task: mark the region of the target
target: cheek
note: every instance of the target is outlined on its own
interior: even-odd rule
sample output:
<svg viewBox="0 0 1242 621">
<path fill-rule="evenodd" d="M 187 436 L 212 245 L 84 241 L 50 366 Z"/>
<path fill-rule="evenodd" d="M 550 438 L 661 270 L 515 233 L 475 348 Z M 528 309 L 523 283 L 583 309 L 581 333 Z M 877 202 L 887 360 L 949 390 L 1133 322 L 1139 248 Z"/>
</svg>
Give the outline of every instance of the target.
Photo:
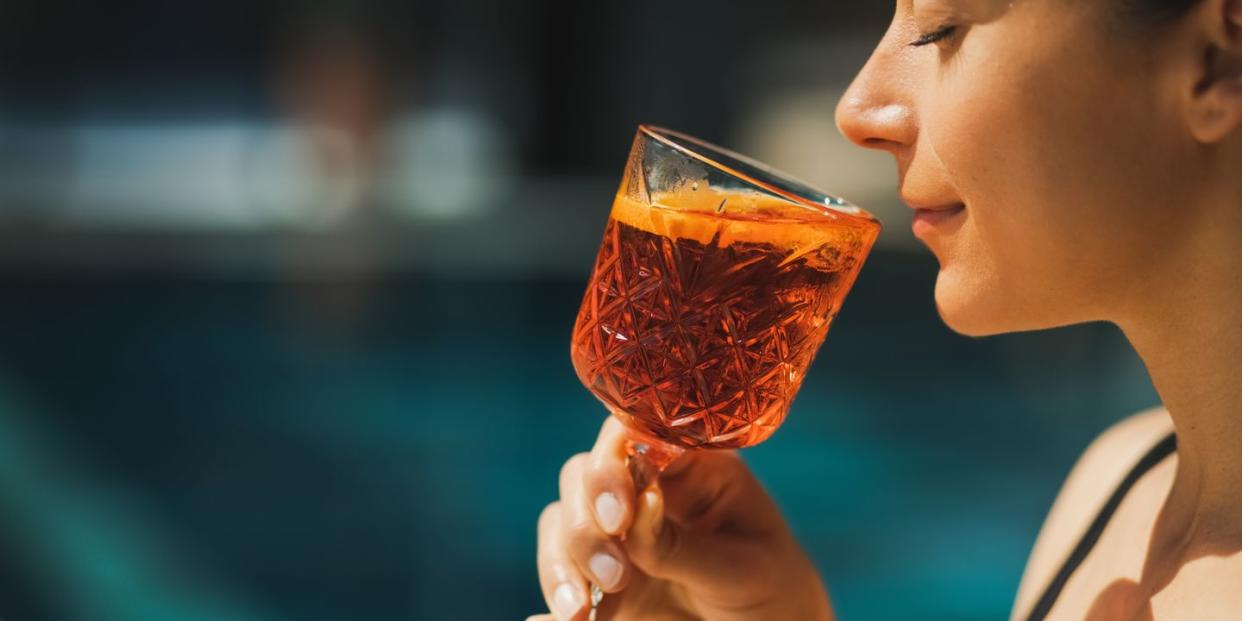
<svg viewBox="0 0 1242 621">
<path fill-rule="evenodd" d="M 1055 310 L 1050 303 L 1052 296 L 1062 296 L 1076 262 L 1076 210 L 1070 197 L 1077 192 L 1073 170 L 1061 166 L 1066 161 L 1056 155 L 1069 137 L 1057 135 L 1066 128 L 1052 121 L 1047 109 L 1014 92 L 1014 86 L 984 79 L 976 81 L 976 91 L 968 95 L 959 89 L 958 105 L 942 110 L 927 131 L 945 171 L 967 206 L 967 218 L 959 230 L 939 242 L 936 252 L 942 267 L 936 286 L 937 303 L 946 322 L 959 332 L 977 335 L 1040 327 L 1059 320 L 1044 315 Z"/>
<path fill-rule="evenodd" d="M 998 31 L 955 59 L 935 90 L 940 94 L 922 106 L 925 132 L 945 171 L 968 206 L 968 223 L 938 250 L 943 269 L 937 284 L 937 300 L 948 323 L 968 323 L 968 332 L 1034 328 L 1094 319 L 1092 306 L 1108 291 L 1100 287 L 1134 263 L 1132 255 L 1156 227 L 1134 224 L 1143 215 L 1131 208 L 1143 191 L 1133 180 L 1134 172 L 1152 168 L 1152 164 L 1133 161 L 1152 148 L 1137 137 L 1135 127 L 1145 127 L 1141 107 L 1113 103 L 1136 95 L 1136 85 L 1114 77 L 1087 49 L 1073 49 L 1069 43 L 1036 45 L 1022 37 L 1000 38 Z"/>
</svg>

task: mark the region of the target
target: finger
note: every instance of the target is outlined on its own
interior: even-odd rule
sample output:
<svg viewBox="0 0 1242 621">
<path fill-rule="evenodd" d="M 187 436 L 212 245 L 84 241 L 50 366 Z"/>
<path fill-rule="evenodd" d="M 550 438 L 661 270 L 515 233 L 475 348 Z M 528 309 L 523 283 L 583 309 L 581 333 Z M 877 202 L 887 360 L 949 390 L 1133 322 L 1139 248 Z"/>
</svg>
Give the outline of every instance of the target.
<svg viewBox="0 0 1242 621">
<path fill-rule="evenodd" d="M 633 513 L 632 509 L 635 496 L 634 484 L 626 464 L 625 434 L 623 425 L 613 417 L 609 417 L 602 427 L 587 463 L 583 478 L 586 498 L 590 500 L 590 507 L 595 520 L 602 531 L 611 535 L 618 535 L 625 532 L 631 524 Z"/>
<path fill-rule="evenodd" d="M 626 568 L 628 558 L 618 543 L 609 535 L 599 528 L 590 509 L 583 485 L 583 473 L 589 458 L 588 454 L 577 454 L 567 462 L 561 472 L 560 488 L 563 526 L 561 530 L 562 544 L 580 572 L 606 592 L 615 592 L 624 588 L 630 573 Z"/>
<path fill-rule="evenodd" d="M 555 611 L 560 621 L 578 621 L 585 618 L 588 591 L 586 581 L 565 552 L 561 542 L 561 502 L 554 502 L 547 506 L 539 517 L 538 528 L 537 564 L 541 589 L 550 610 Z"/>
<path fill-rule="evenodd" d="M 647 489 L 639 498 L 634 525 L 623 544 L 633 565 L 648 575 L 685 584 L 689 586 L 706 585 L 716 586 L 745 584 L 755 567 L 755 560 L 761 558 L 765 552 L 754 542 L 764 540 L 746 536 L 737 536 L 725 533 L 697 530 L 670 519 L 665 510 L 665 494 L 658 486 Z"/>
<path fill-rule="evenodd" d="M 761 535 L 782 527 L 780 512 L 736 451 L 694 451 L 671 465 L 659 481 L 665 505 L 664 510 L 668 519 L 700 531 L 715 529 L 725 524 L 737 534 Z"/>
</svg>

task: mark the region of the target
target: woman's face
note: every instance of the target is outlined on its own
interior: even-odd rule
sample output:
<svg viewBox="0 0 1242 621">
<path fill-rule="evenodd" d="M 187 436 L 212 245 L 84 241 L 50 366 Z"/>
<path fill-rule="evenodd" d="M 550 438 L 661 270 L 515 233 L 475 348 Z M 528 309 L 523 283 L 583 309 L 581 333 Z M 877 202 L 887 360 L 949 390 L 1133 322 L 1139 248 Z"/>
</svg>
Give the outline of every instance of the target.
<svg viewBox="0 0 1242 621">
<path fill-rule="evenodd" d="M 941 263 L 934 296 L 943 319 L 956 331 L 976 335 L 1043 328 L 1098 319 L 1115 320 L 1127 307 L 1162 294 L 1152 276 L 1161 262 L 1173 260 L 1187 219 L 1180 205 L 1194 201 L 1196 143 L 1179 120 L 1185 80 L 1193 72 L 1160 52 L 1165 37 L 1142 38 L 1117 19 L 1116 0 L 899 0 L 891 27 L 838 106 L 837 121 L 843 132 L 857 144 L 891 151 L 899 165 L 901 197 L 913 207 L 941 210 L 915 213 L 914 231 Z M 945 26 L 957 27 L 947 38 L 917 47 L 910 43 Z"/>
</svg>

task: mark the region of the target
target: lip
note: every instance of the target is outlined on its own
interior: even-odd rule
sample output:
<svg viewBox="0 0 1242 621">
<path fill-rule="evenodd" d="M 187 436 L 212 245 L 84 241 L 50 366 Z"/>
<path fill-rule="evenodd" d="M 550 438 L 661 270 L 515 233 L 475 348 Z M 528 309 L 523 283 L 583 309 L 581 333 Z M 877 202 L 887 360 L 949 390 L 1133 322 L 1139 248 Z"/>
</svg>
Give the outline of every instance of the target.
<svg viewBox="0 0 1242 621">
<path fill-rule="evenodd" d="M 921 237 L 927 233 L 943 227 L 959 219 L 965 211 L 965 205 L 961 203 L 933 207 L 916 207 L 912 223 L 912 228 L 916 237 Z"/>
</svg>

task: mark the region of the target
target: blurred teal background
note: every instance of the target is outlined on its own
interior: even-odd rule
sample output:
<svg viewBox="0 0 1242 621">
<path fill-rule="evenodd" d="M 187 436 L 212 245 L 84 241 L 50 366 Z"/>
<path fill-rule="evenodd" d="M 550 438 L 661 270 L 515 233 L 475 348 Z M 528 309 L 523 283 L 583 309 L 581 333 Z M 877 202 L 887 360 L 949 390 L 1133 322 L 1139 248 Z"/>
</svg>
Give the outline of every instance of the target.
<svg viewBox="0 0 1242 621">
<path fill-rule="evenodd" d="M 1142 368 L 1117 331 L 1102 325 L 978 340 L 953 335 L 939 322 L 931 300 L 936 261 L 912 241 L 888 156 L 858 152 L 836 135 L 831 106 L 887 24 L 886 3 L 740 2 L 726 11 L 705 0 L 596 3 L 440 1 L 199 4 L 140 2 L 65 11 L 54 2 L 0 7 L 0 619 L 316 621 L 323 620 L 520 619 L 543 608 L 534 567 L 535 517 L 554 497 L 560 463 L 591 445 L 604 412 L 575 379 L 568 357 L 569 332 L 635 124 L 657 122 L 745 151 L 866 206 L 888 226 L 826 342 L 785 426 L 768 442 L 743 453 L 784 510 L 826 578 L 842 620 L 984 620 L 1006 616 L 1026 555 L 1061 479 L 1092 437 L 1113 421 L 1157 401 Z"/>
</svg>

